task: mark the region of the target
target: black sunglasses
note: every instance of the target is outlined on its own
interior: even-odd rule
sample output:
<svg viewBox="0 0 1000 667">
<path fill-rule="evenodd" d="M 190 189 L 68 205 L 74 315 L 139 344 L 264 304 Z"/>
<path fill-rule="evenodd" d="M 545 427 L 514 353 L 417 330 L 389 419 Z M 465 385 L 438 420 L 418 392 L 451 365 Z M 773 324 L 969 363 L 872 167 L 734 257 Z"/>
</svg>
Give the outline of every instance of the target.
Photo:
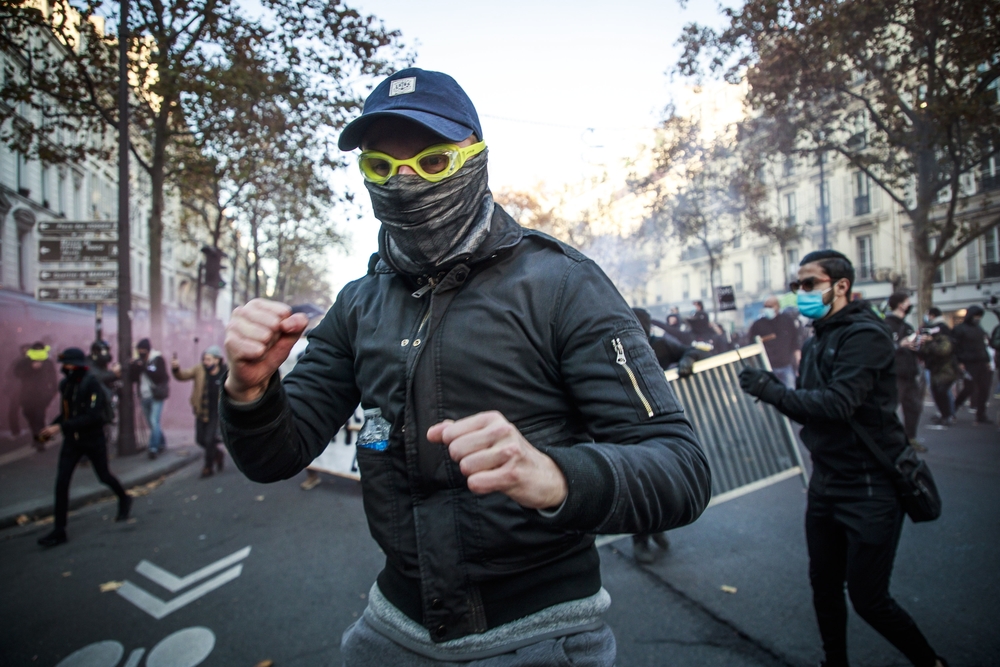
<svg viewBox="0 0 1000 667">
<path fill-rule="evenodd" d="M 789 283 L 789 289 L 795 293 L 801 289 L 806 292 L 811 292 L 819 284 L 832 282 L 828 279 L 811 278 L 806 278 L 800 281 L 799 280 L 793 281 Z"/>
</svg>

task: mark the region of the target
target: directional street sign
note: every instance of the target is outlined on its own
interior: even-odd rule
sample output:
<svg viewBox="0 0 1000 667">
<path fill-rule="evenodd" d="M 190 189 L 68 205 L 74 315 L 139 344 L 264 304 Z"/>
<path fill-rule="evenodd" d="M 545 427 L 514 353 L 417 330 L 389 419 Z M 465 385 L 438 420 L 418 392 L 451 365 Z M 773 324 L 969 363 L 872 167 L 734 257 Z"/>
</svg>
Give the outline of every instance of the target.
<svg viewBox="0 0 1000 667">
<path fill-rule="evenodd" d="M 248 546 L 184 577 L 178 577 L 172 573 L 146 560 L 142 560 L 135 569 L 140 574 L 157 584 L 171 593 L 175 593 L 209 577 L 219 571 L 226 569 L 222 573 L 192 588 L 168 601 L 163 600 L 128 580 L 117 590 L 118 594 L 153 617 L 158 620 L 200 598 L 223 585 L 239 577 L 242 571 L 242 562 L 250 553 L 252 547 Z"/>
<path fill-rule="evenodd" d="M 113 283 L 117 281 L 118 275 L 118 271 L 116 267 L 115 269 L 95 269 L 73 270 L 54 270 L 44 269 L 39 271 L 39 280 L 42 282 L 57 282 L 61 283 L 72 282 L 79 282 L 88 283 L 92 282 Z"/>
<path fill-rule="evenodd" d="M 55 239 L 42 239 L 39 243 L 38 262 L 77 262 L 100 261 L 111 261 L 116 259 L 118 254 L 117 241 L 109 240 L 94 240 L 65 237 Z"/>
<path fill-rule="evenodd" d="M 114 302 L 117 298 L 117 287 L 70 287 L 54 286 L 52 287 L 39 287 L 37 300 L 44 301 L 78 303 Z"/>
<path fill-rule="evenodd" d="M 117 234 L 117 221 L 44 221 L 37 224 L 39 232 L 42 236 L 60 236 L 86 234 Z"/>
</svg>

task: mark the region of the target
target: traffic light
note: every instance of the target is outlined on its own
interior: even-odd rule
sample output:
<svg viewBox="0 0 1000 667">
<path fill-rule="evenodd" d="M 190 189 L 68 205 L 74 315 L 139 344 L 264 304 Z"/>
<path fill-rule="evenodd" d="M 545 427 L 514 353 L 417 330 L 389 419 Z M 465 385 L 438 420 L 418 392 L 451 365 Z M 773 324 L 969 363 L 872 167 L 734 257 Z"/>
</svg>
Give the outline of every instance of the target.
<svg viewBox="0 0 1000 667">
<path fill-rule="evenodd" d="M 227 283 L 221 277 L 221 271 L 227 267 L 222 266 L 221 262 L 225 255 L 223 251 L 216 247 L 205 245 L 200 251 L 205 254 L 205 279 L 204 283 L 206 287 L 221 289 L 225 287 Z"/>
</svg>

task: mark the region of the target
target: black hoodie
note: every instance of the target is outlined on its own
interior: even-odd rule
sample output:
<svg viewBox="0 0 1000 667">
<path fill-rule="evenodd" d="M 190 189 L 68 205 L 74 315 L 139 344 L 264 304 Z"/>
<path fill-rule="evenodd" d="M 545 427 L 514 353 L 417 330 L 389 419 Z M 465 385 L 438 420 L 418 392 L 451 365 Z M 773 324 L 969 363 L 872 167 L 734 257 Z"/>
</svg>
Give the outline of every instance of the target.
<svg viewBox="0 0 1000 667">
<path fill-rule="evenodd" d="M 894 493 L 888 474 L 853 431 L 848 421 L 851 416 L 863 427 L 893 460 L 906 446 L 906 435 L 896 414 L 897 396 L 894 347 L 889 329 L 866 302 L 853 302 L 829 318 L 814 321 L 815 335 L 804 345 L 797 390 L 787 390 L 775 406 L 790 418 L 804 425 L 801 436 L 812 457 L 814 468 L 810 488 L 813 492 L 843 495 L 886 495 Z"/>
</svg>

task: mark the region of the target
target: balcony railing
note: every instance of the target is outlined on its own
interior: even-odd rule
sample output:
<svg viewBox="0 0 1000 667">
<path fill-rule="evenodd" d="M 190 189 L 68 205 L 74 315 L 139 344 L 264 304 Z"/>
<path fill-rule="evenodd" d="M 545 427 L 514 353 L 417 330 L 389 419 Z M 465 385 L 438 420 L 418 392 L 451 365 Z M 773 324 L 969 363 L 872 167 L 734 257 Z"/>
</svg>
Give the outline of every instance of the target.
<svg viewBox="0 0 1000 667">
<path fill-rule="evenodd" d="M 870 197 L 868 194 L 854 198 L 854 216 L 860 216 L 868 214 L 871 210 L 870 203 Z"/>
</svg>

